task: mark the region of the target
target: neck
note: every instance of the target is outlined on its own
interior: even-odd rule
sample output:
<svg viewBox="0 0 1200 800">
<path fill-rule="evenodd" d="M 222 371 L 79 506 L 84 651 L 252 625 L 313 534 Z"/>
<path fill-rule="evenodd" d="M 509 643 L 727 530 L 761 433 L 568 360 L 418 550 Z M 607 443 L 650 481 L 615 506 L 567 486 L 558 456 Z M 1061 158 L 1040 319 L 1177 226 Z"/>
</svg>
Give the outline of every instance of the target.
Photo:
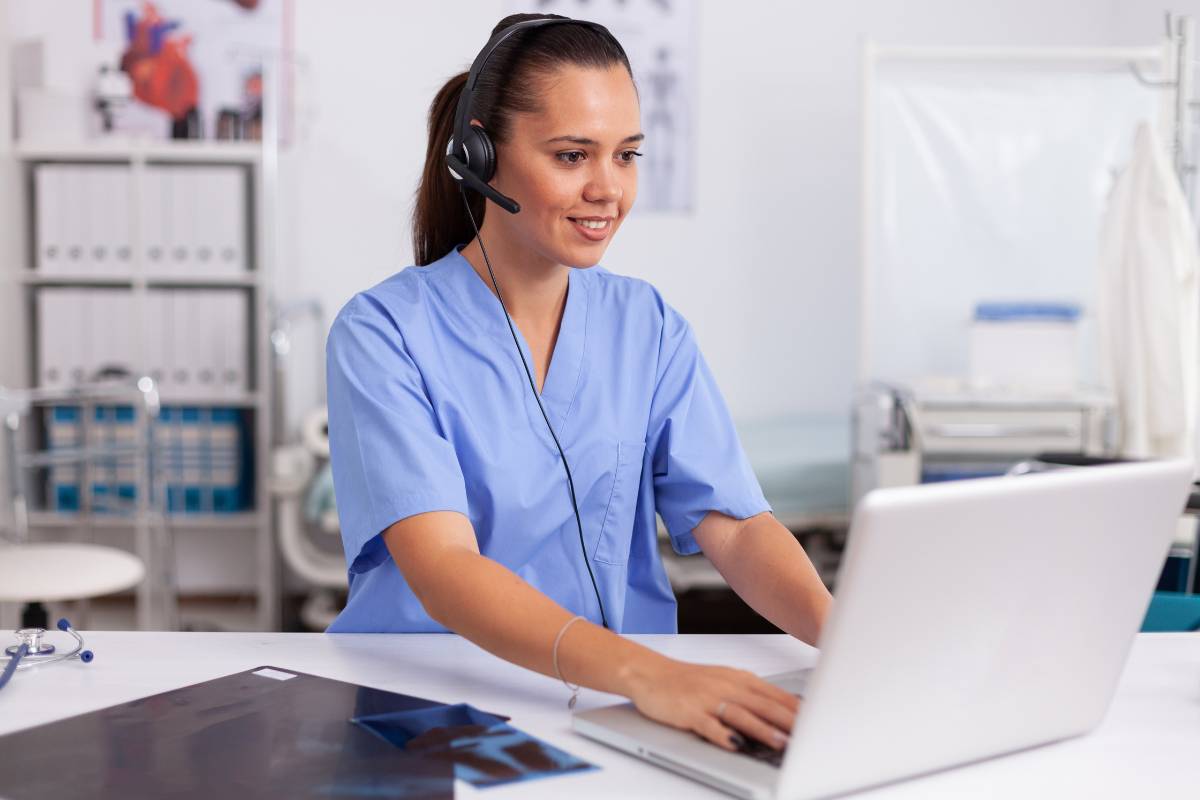
<svg viewBox="0 0 1200 800">
<path fill-rule="evenodd" d="M 488 288 L 495 294 L 480 244 L 480 238 L 484 240 L 491 266 L 508 312 L 515 321 L 520 321 L 536 329 L 556 329 L 564 310 L 568 286 L 569 267 L 551 261 L 529 250 L 501 232 L 489 231 L 488 223 L 499 210 L 490 209 L 493 213 L 485 222 L 480 231 L 480 236 L 472 240 L 461 252 Z"/>
</svg>

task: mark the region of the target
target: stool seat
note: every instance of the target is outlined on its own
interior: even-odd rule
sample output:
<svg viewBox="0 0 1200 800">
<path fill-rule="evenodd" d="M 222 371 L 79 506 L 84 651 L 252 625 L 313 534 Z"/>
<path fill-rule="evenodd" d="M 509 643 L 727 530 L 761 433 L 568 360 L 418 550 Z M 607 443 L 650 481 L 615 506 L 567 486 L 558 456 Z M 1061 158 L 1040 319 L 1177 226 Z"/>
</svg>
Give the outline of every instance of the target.
<svg viewBox="0 0 1200 800">
<path fill-rule="evenodd" d="M 145 568 L 141 559 L 125 551 L 110 547 L 78 543 L 34 543 L 30 544 L 0 544 L 0 602 L 60 601 L 91 598 L 133 588 L 145 578 Z"/>
</svg>

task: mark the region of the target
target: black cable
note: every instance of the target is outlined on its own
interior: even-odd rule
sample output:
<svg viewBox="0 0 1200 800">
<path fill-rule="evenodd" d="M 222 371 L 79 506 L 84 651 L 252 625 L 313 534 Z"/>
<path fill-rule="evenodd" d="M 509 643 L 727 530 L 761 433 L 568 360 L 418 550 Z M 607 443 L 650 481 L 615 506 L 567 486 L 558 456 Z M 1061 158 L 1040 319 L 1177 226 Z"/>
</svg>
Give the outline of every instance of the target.
<svg viewBox="0 0 1200 800">
<path fill-rule="evenodd" d="M 566 474 L 572 503 L 576 520 L 583 557 L 598 603 L 603 626 L 608 629 L 607 620 L 599 591 L 587 555 L 580 516 L 573 481 L 564 452 L 541 402 L 530 370 L 516 336 L 514 327 L 503 300 L 482 241 L 479 229 L 467 199 L 465 190 L 460 184 L 459 189 L 472 225 L 476 232 L 493 287 L 500 303 L 514 343 L 523 364 L 532 392 L 560 455 Z"/>
</svg>

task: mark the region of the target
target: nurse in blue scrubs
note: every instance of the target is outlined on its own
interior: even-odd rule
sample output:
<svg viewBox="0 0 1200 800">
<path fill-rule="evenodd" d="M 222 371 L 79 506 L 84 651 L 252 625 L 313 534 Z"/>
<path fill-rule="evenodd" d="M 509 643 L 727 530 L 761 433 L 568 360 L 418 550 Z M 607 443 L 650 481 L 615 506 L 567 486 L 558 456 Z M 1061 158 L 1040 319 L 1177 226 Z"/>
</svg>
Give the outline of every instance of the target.
<svg viewBox="0 0 1200 800">
<path fill-rule="evenodd" d="M 516 32 L 495 48 L 471 100 L 470 116 L 496 143 L 497 169 L 489 184 L 522 206 L 512 215 L 471 190 L 462 196 L 443 159 L 466 73 L 450 78 L 430 106 L 428 150 L 414 215 L 415 264 L 353 297 L 336 317 L 327 342 L 329 425 L 335 490 L 350 579 L 349 600 L 329 632 L 456 632 L 502 658 L 562 681 L 627 696 L 648 716 L 733 749 L 747 736 L 780 748 L 791 730 L 797 699 L 746 671 L 674 661 L 623 637 L 622 633 L 676 633 L 676 603 L 658 551 L 655 514 L 660 514 L 676 553 L 704 552 L 738 594 L 767 619 L 803 641 L 815 644 L 832 600 L 798 542 L 772 515 L 739 443 L 730 415 L 688 323 L 651 284 L 599 265 L 606 249 L 635 203 L 641 141 L 639 100 L 624 50 L 606 29 L 555 23 Z M 501 21 L 494 32 L 540 15 L 514 15 Z"/>
</svg>

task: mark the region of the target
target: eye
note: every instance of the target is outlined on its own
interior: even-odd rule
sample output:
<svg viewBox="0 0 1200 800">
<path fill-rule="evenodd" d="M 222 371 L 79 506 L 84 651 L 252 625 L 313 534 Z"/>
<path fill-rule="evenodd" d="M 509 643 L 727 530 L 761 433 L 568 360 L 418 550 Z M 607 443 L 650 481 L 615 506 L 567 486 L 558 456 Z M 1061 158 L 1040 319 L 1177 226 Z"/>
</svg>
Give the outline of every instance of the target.
<svg viewBox="0 0 1200 800">
<path fill-rule="evenodd" d="M 631 164 L 635 162 L 635 157 L 641 157 L 645 154 L 635 150 L 625 150 L 620 155 L 620 160 L 625 164 Z"/>
<path fill-rule="evenodd" d="M 564 163 L 573 164 L 577 164 L 586 155 L 581 151 L 570 151 L 556 154 L 556 158 Z"/>
</svg>

